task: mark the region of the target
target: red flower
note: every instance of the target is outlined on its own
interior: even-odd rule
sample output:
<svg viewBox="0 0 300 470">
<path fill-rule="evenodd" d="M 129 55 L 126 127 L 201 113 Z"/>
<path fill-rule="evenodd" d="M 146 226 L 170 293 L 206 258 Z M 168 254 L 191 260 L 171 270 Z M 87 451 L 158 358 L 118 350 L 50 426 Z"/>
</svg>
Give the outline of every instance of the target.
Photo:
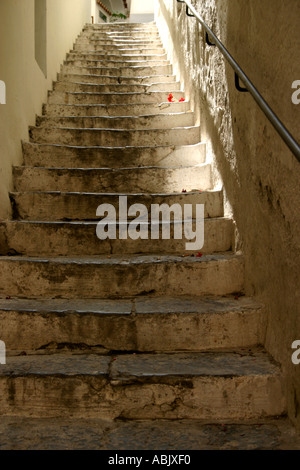
<svg viewBox="0 0 300 470">
<path fill-rule="evenodd" d="M 175 102 L 175 99 L 173 95 L 172 94 L 171 92 L 168 97 L 168 101 L 171 102 Z"/>
<path fill-rule="evenodd" d="M 179 100 L 179 102 L 184 102 L 185 100 L 182 96 Z"/>
<path fill-rule="evenodd" d="M 199 258 L 203 256 L 202 253 L 199 252 L 196 256 L 196 257 L 200 257 Z"/>
<path fill-rule="evenodd" d="M 187 192 L 186 189 L 182 189 L 182 193 L 186 193 Z"/>
</svg>

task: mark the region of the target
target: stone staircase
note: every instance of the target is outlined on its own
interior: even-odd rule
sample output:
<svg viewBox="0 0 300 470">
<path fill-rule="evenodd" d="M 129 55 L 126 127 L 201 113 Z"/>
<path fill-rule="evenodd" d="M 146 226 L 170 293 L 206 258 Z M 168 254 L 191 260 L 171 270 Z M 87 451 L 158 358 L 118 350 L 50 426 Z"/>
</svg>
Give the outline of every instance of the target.
<svg viewBox="0 0 300 470">
<path fill-rule="evenodd" d="M 176 429 L 182 438 L 186 429 L 209 424 L 212 434 L 224 436 L 224 423 L 229 422 L 240 448 L 248 448 L 247 438 L 252 422 L 259 423 L 254 446 L 272 446 L 272 439 L 262 445 L 260 439 L 278 428 L 269 421 L 286 413 L 282 372 L 262 347 L 264 332 L 264 307 L 244 294 L 244 256 L 234 251 L 234 222 L 224 216 L 222 189 L 212 187 L 211 169 L 188 101 L 178 101 L 184 94 L 175 78 L 154 24 L 86 25 L 68 56 L 35 126 L 30 128 L 30 142 L 23 142 L 24 165 L 14 168 L 14 192 L 10 193 L 14 217 L 0 226 L 1 251 L 0 266 L 0 337 L 7 347 L 7 364 L 0 366 L 0 448 L 117 448 L 134 448 L 127 431 L 149 424 L 148 435 L 136 448 L 155 448 L 153 428 L 164 425 L 164 439 Z M 150 210 L 151 204 L 205 204 L 205 241 L 201 253 L 185 251 L 185 239 L 99 240 L 96 235 L 98 205 L 106 203 L 118 208 L 120 195 L 127 196 L 128 205 L 143 204 Z M 102 429 L 99 422 L 104 422 L 107 429 L 125 423 L 126 431 L 119 440 L 108 439 L 95 442 L 90 440 L 91 429 Z M 44 431 L 27 442 L 22 433 L 25 427 L 27 437 L 38 424 Z M 194 448 L 212 448 L 201 436 Z M 58 429 L 70 430 L 68 440 L 61 439 Z M 58 436 L 53 444 L 47 426 Z M 168 102 L 170 92 L 178 102 Z M 241 421 L 248 431 L 238 431 Z"/>
</svg>

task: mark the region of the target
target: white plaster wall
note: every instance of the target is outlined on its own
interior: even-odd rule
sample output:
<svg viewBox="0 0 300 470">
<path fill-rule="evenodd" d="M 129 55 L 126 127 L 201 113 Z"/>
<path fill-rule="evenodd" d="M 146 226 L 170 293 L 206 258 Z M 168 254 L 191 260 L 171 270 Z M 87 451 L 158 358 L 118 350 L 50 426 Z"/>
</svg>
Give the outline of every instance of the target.
<svg viewBox="0 0 300 470">
<path fill-rule="evenodd" d="M 156 20 L 170 58 L 174 62 L 177 75 L 184 85 L 201 126 L 202 139 L 208 144 L 208 158 L 214 161 L 216 183 L 223 183 L 227 199 L 227 210 L 231 210 L 239 231 L 239 245 L 245 254 L 246 276 L 246 294 L 256 296 L 265 302 L 268 312 L 265 346 L 283 366 L 290 417 L 300 426 L 300 366 L 293 365 L 291 359 L 293 341 L 300 337 L 300 164 L 282 141 L 250 95 L 235 91 L 233 71 L 216 48 L 207 47 L 204 42 L 204 34 L 195 19 L 186 17 L 185 7 L 173 0 L 158 0 L 156 6 Z M 221 40 L 296 139 L 300 143 L 300 106 L 292 103 L 292 83 L 300 78 L 300 0 L 206 0 L 205 2 L 193 1 L 197 10 Z"/>
<path fill-rule="evenodd" d="M 12 165 L 22 164 L 21 139 L 28 140 L 28 125 L 35 125 L 35 114 L 41 114 L 42 104 L 46 101 L 48 88 L 50 89 L 66 53 L 73 47 L 73 43 L 85 23 L 91 22 L 91 5 L 90 0 L 47 0 L 47 79 L 43 74 L 35 60 L 34 21 L 34 0 L 0 0 L 0 79 L 6 83 L 6 105 L 0 105 L 0 218 L 5 219 L 10 216 L 10 205 L 8 193 L 13 188 L 12 177 Z"/>
</svg>

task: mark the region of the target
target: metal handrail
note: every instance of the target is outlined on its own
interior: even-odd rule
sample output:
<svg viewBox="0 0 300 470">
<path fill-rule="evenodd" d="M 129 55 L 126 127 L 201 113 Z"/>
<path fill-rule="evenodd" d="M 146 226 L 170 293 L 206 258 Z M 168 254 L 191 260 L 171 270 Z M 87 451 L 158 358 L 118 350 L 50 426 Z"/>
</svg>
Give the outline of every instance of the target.
<svg viewBox="0 0 300 470">
<path fill-rule="evenodd" d="M 177 0 L 177 2 L 186 4 L 186 13 L 188 16 L 195 17 L 205 30 L 206 36 L 206 43 L 210 46 L 216 46 L 227 60 L 235 72 L 235 82 L 236 88 L 240 91 L 249 91 L 259 106 L 283 140 L 300 163 L 300 146 L 271 108 L 247 76 L 222 43 L 205 22 L 188 0 Z M 243 82 L 246 88 L 239 87 L 239 79 Z"/>
</svg>

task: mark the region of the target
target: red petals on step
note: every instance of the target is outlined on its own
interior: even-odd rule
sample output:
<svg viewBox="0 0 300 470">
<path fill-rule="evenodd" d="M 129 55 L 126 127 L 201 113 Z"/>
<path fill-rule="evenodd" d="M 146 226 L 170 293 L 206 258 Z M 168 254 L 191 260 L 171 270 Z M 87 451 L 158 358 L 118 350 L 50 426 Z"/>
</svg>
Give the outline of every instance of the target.
<svg viewBox="0 0 300 470">
<path fill-rule="evenodd" d="M 198 258 L 202 257 L 203 255 L 203 254 L 199 252 L 196 256 Z"/>
<path fill-rule="evenodd" d="M 168 96 L 168 101 L 171 102 L 184 102 L 185 100 L 182 96 L 179 100 L 175 99 L 172 93 L 171 92 Z"/>
<path fill-rule="evenodd" d="M 186 193 L 187 191 L 188 190 L 182 189 L 182 193 Z"/>
</svg>

